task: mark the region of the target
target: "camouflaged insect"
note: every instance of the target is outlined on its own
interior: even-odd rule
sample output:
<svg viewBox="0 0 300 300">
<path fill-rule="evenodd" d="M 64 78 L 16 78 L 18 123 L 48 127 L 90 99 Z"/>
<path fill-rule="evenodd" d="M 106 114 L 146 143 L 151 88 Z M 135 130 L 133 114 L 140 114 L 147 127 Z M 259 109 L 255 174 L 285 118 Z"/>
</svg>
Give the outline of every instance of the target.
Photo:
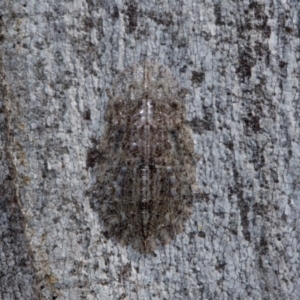
<svg viewBox="0 0 300 300">
<path fill-rule="evenodd" d="M 194 196 L 192 186 L 195 181 L 196 166 L 197 162 L 191 130 L 185 123 L 186 114 L 184 105 L 178 84 L 168 69 L 164 67 L 149 63 L 142 63 L 127 69 L 117 77 L 111 91 L 105 118 L 107 123 L 99 148 L 100 156 L 95 168 L 96 180 L 94 194 L 94 203 L 98 203 L 97 209 L 101 218 L 104 222 L 109 236 L 113 236 L 120 242 L 126 245 L 130 244 L 140 252 L 151 252 L 161 243 L 168 244 L 174 236 L 183 230 L 184 222 L 192 212 L 192 203 Z"/>
</svg>

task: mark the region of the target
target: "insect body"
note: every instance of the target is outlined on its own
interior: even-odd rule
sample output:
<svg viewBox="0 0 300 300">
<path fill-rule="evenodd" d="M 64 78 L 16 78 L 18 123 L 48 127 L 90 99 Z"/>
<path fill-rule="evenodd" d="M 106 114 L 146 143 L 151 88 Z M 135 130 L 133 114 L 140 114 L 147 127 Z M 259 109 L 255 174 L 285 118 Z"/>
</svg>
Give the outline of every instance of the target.
<svg viewBox="0 0 300 300">
<path fill-rule="evenodd" d="M 95 168 L 97 181 L 95 195 L 99 204 L 99 213 L 106 226 L 108 234 L 115 237 L 123 244 L 130 244 L 137 250 L 141 252 L 152 252 L 160 242 L 164 244 L 169 243 L 176 234 L 182 231 L 184 222 L 189 216 L 192 210 L 193 191 L 191 186 L 195 181 L 195 167 L 197 159 L 194 153 L 194 145 L 190 129 L 185 123 L 185 109 L 176 80 L 168 69 L 154 64 L 144 63 L 133 66 L 119 75 L 114 83 L 108 104 L 106 115 L 107 124 L 101 141 L 99 150 L 101 157 Z"/>
</svg>

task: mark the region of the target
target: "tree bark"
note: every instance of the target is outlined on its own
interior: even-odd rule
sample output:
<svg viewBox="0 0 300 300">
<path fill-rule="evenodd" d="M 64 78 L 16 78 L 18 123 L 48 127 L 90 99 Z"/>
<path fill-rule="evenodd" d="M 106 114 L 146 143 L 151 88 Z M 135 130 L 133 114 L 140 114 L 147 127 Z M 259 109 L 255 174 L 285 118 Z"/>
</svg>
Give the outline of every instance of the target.
<svg viewBox="0 0 300 300">
<path fill-rule="evenodd" d="M 0 138 L 1 142 L 0 187 L 0 299 L 276 299 L 300 299 L 300 202 L 300 116 L 300 3 L 292 0 L 240 1 L 164 1 L 156 0 L 140 1 L 124 0 L 28 1 L 0 1 L 1 29 Z M 144 61 L 151 61 L 169 69 L 188 93 L 184 99 L 189 124 L 192 128 L 196 151 L 201 157 L 197 165 L 197 184 L 202 196 L 193 201 L 193 214 L 186 223 L 184 231 L 173 239 L 169 245 L 159 247 L 152 253 L 142 254 L 107 237 L 102 222 L 91 206 L 88 191 L 93 180 L 89 166 L 92 151 L 97 148 L 106 123 L 104 118 L 108 97 L 106 89 L 110 89 L 116 75 L 127 67 Z"/>
</svg>

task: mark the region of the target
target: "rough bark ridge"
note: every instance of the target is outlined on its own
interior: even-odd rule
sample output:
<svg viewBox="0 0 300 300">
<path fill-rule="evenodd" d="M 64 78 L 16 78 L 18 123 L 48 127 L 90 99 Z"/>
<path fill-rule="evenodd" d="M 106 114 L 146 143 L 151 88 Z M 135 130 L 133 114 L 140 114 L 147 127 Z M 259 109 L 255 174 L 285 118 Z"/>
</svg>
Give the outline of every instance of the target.
<svg viewBox="0 0 300 300">
<path fill-rule="evenodd" d="M 300 114 L 300 5 L 298 1 L 177 1 L 126 1 L 122 0 L 30 1 L 0 1 L 1 21 L 1 93 L 0 120 L 1 124 L 0 207 L 0 299 L 196 299 L 300 299 L 300 202 L 300 137 L 299 132 Z M 153 61 L 170 69 L 187 92 L 185 97 L 188 121 L 193 130 L 197 153 L 201 156 L 197 166 L 197 184 L 204 196 L 193 204 L 194 211 L 183 232 L 167 246 L 157 248 L 154 255 L 142 255 L 106 236 L 101 221 L 91 208 L 87 191 L 93 180 L 88 168 L 94 158 L 93 153 L 103 132 L 104 114 L 108 99 L 105 89 L 110 87 L 116 75 L 126 67 L 145 60 Z"/>
</svg>

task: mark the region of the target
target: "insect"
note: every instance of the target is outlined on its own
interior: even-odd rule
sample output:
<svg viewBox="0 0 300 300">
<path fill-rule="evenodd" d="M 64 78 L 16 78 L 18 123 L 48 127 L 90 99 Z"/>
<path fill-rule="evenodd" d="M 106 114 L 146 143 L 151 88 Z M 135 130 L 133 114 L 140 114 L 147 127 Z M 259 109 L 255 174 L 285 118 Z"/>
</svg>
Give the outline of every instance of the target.
<svg viewBox="0 0 300 300">
<path fill-rule="evenodd" d="M 191 215 L 194 195 L 193 186 L 195 182 L 197 157 L 194 152 L 194 146 L 191 129 L 186 125 L 186 112 L 179 86 L 172 74 L 166 67 L 145 62 L 128 68 L 117 77 L 109 93 L 109 99 L 105 119 L 107 123 L 99 147 L 99 157 L 94 168 L 96 179 L 93 195 L 94 199 L 94 207 L 98 212 L 105 225 L 109 236 L 113 236 L 121 243 L 125 245 L 131 244 L 134 249 L 142 253 L 154 251 L 159 244 L 167 244 L 179 233 L 183 230 L 185 220 Z"/>
</svg>

